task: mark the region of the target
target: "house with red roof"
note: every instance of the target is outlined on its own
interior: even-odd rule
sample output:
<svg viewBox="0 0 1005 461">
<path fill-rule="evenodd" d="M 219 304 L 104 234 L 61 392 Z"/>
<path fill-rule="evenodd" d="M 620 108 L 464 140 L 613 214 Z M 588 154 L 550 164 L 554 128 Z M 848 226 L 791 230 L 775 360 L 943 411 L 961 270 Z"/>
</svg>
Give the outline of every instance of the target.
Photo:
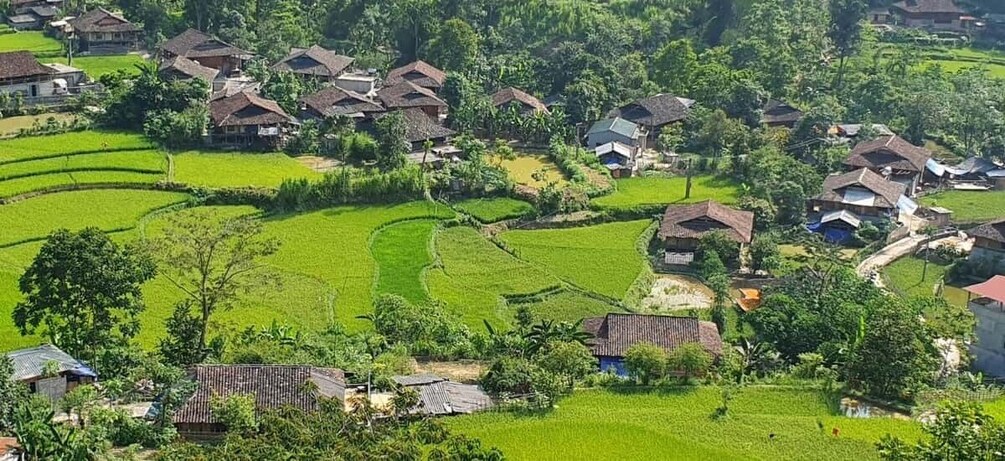
<svg viewBox="0 0 1005 461">
<path fill-rule="evenodd" d="M 968 292 L 968 307 L 977 320 L 975 339 L 970 346 L 971 353 L 974 357 L 973 366 L 986 374 L 998 377 L 1005 377 L 1005 276 L 997 275 L 984 282 L 963 288 Z"/>
</svg>

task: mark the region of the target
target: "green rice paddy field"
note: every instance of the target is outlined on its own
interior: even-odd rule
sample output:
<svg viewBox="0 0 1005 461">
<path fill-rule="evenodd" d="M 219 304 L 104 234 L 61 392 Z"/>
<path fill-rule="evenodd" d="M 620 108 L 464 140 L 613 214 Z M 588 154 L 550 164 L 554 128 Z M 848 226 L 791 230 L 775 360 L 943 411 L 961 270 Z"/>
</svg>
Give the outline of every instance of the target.
<svg viewBox="0 0 1005 461">
<path fill-rule="evenodd" d="M 46 136 L 24 137 L 0 141 L 0 199 L 52 188 L 98 183 L 151 184 L 166 180 L 194 186 L 213 187 L 236 187 L 251 186 L 276 187 L 286 178 L 315 178 L 321 176 L 295 160 L 281 153 L 252 154 L 248 153 L 192 151 L 170 154 L 159 149 L 141 135 L 115 132 L 87 131 Z"/>
<path fill-rule="evenodd" d="M 68 64 L 63 45 L 59 40 L 45 35 L 40 31 L 25 31 L 0 35 L 0 52 L 17 51 L 30 51 L 43 63 L 55 63 Z M 84 71 L 93 81 L 106 74 L 112 73 L 120 69 L 132 74 L 138 73 L 136 65 L 145 61 L 139 54 L 129 54 L 126 55 L 75 56 L 71 65 Z"/>
<path fill-rule="evenodd" d="M 740 187 L 736 184 L 729 181 L 709 176 L 692 177 L 692 188 L 690 198 L 685 199 L 686 183 L 686 177 L 646 177 L 621 179 L 616 181 L 617 190 L 612 194 L 596 198 L 591 202 L 596 206 L 603 208 L 630 208 L 635 206 L 654 205 L 665 205 L 673 203 L 692 203 L 712 199 L 724 204 L 733 204 L 739 199 Z"/>
<path fill-rule="evenodd" d="M 807 389 L 747 387 L 734 392 L 734 399 L 729 406 L 729 418 L 717 421 L 710 416 L 721 401 L 720 389 L 712 387 L 625 392 L 598 390 L 579 391 L 560 402 L 558 408 L 548 414 L 536 415 L 490 412 L 450 419 L 446 422 L 451 429 L 480 439 L 483 444 L 500 448 L 509 460 L 580 460 L 615 459 L 684 460 L 879 460 L 874 444 L 887 433 L 912 441 L 922 436 L 919 425 L 911 421 L 886 418 L 858 419 L 836 416 L 821 393 Z M 834 428 L 840 430 L 837 438 L 831 434 Z"/>
<path fill-rule="evenodd" d="M 1001 217 L 1002 212 L 1005 208 L 1005 191 L 960 191 L 954 190 L 926 196 L 921 198 L 921 203 L 926 206 L 939 206 L 953 210 L 952 219 L 955 223 L 965 224 L 974 224 L 988 221 Z"/>
</svg>

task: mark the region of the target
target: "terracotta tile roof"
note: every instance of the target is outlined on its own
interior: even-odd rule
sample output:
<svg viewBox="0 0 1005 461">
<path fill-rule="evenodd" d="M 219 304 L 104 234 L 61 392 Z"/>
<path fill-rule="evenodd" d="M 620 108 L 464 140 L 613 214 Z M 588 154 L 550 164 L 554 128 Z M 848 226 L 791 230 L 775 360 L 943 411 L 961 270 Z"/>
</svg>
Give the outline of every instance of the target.
<svg viewBox="0 0 1005 461">
<path fill-rule="evenodd" d="M 976 227 L 967 232 L 969 235 L 975 237 L 979 237 L 991 240 L 996 242 L 1005 243 L 1005 218 L 997 220 Z"/>
<path fill-rule="evenodd" d="M 35 56 L 29 51 L 0 52 L 0 79 L 8 79 L 48 75 L 54 74 L 54 70 L 39 63 Z"/>
<path fill-rule="evenodd" d="M 876 170 L 889 167 L 895 170 L 918 172 L 925 171 L 926 163 L 931 157 L 931 153 L 925 149 L 914 145 L 896 135 L 891 136 L 882 136 L 870 141 L 860 143 L 854 147 L 850 156 L 845 160 L 844 164 L 853 167 L 864 167 Z"/>
<path fill-rule="evenodd" d="M 419 86 L 426 88 L 436 89 L 441 88 L 446 78 L 446 73 L 423 61 L 419 60 L 398 68 L 390 70 L 385 80 L 386 84 L 390 86 L 396 85 L 404 81 L 409 81 Z"/>
<path fill-rule="evenodd" d="M 965 12 L 951 0 L 905 0 L 893 4 L 892 7 L 910 13 L 944 13 L 961 14 Z"/>
<path fill-rule="evenodd" d="M 248 56 L 252 54 L 200 31 L 193 29 L 189 29 L 181 34 L 167 41 L 161 46 L 161 50 L 175 56 L 183 56 L 192 59 L 210 57 L 243 56 Z"/>
<path fill-rule="evenodd" d="M 382 105 L 368 97 L 355 92 L 336 87 L 327 87 L 316 93 L 301 98 L 301 102 L 311 110 L 324 117 L 331 117 L 337 115 L 350 115 L 362 113 L 368 115 L 385 111 Z"/>
<path fill-rule="evenodd" d="M 424 87 L 415 84 L 409 81 L 404 81 L 392 86 L 386 87 L 378 91 L 377 96 L 387 109 L 396 108 L 427 107 L 445 107 L 448 105 L 442 100 L 432 91 Z"/>
<path fill-rule="evenodd" d="M 161 63 L 159 72 L 163 74 L 180 76 L 185 79 L 199 78 L 208 82 L 212 83 L 219 73 L 219 70 L 201 65 L 197 62 L 182 56 L 176 56 Z"/>
<path fill-rule="evenodd" d="M 631 103 L 614 110 L 607 115 L 612 118 L 619 117 L 641 125 L 656 127 L 683 120 L 686 118 L 693 101 L 668 94 L 658 94 Z"/>
<path fill-rule="evenodd" d="M 455 134 L 455 131 L 441 125 L 426 114 L 421 109 L 415 108 L 398 111 L 403 115 L 405 126 L 405 136 L 410 143 L 415 143 L 430 140 L 434 140 L 446 138 Z M 378 114 L 376 118 L 381 118 L 387 114 Z"/>
<path fill-rule="evenodd" d="M 821 201 L 836 202 L 844 202 L 844 190 L 849 187 L 858 187 L 867 189 L 877 195 L 873 206 L 891 209 L 896 207 L 898 202 L 906 192 L 906 185 L 888 180 L 876 173 L 866 168 L 862 168 L 854 171 L 842 174 L 828 176 L 823 182 L 823 192 L 813 199 Z"/>
<path fill-rule="evenodd" d="M 275 70 L 286 71 L 304 75 L 327 77 L 336 77 L 344 72 L 354 62 L 353 58 L 341 55 L 316 45 L 306 49 L 295 49 L 285 58 L 271 67 Z"/>
<path fill-rule="evenodd" d="M 732 240 L 743 243 L 751 243 L 754 217 L 753 212 L 737 210 L 710 200 L 702 202 L 686 205 L 671 205 L 667 207 L 658 234 L 660 239 L 673 238 L 700 238 L 707 233 L 720 230 L 725 232 Z"/>
<path fill-rule="evenodd" d="M 137 32 L 142 29 L 124 18 L 122 16 L 99 7 L 69 21 L 69 24 L 73 27 L 75 31 L 84 32 Z"/>
<path fill-rule="evenodd" d="M 294 120 L 274 101 L 265 99 L 249 91 L 244 91 L 231 96 L 219 99 L 210 102 L 210 112 L 214 125 L 218 127 L 231 126 L 258 125 L 265 125 L 289 123 Z"/>
<path fill-rule="evenodd" d="M 701 321 L 696 318 L 654 315 L 610 313 L 603 317 L 584 319 L 584 329 L 589 333 L 593 334 L 594 338 L 588 341 L 594 356 L 603 357 L 623 357 L 631 346 L 641 343 L 650 343 L 662 348 L 669 352 L 684 344 L 699 343 L 711 354 L 720 355 L 722 351 L 722 342 L 715 323 Z"/>
<path fill-rule="evenodd" d="M 493 106 L 496 107 L 504 106 L 513 102 L 517 102 L 530 109 L 526 112 L 549 112 L 546 106 L 537 98 L 523 91 L 512 87 L 500 90 L 491 96 Z"/>
<path fill-rule="evenodd" d="M 173 422 L 177 424 L 216 423 L 211 411 L 210 404 L 212 396 L 225 397 L 236 394 L 253 394 L 257 413 L 286 406 L 290 406 L 306 411 L 315 411 L 318 407 L 319 398 L 336 398 L 341 400 L 345 398 L 344 374 L 341 370 L 319 368 L 307 366 L 275 365 L 197 365 L 190 371 L 190 377 L 197 385 L 197 390 L 178 410 L 173 417 Z M 311 389 L 313 383 L 317 390 Z"/>
</svg>

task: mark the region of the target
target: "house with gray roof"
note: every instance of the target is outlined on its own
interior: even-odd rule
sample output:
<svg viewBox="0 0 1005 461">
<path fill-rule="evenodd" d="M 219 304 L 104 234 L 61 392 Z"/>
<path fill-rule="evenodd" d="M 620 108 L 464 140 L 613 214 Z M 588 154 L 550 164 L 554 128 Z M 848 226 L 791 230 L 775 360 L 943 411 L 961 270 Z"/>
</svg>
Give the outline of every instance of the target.
<svg viewBox="0 0 1005 461">
<path fill-rule="evenodd" d="M 97 378 L 97 374 L 85 365 L 53 345 L 45 344 L 36 347 L 9 352 L 5 355 L 12 361 L 14 371 L 10 379 L 26 384 L 31 392 L 41 394 L 56 400 L 79 385 L 93 383 Z"/>
<path fill-rule="evenodd" d="M 843 163 L 850 172 L 865 167 L 882 176 L 905 185 L 907 188 L 906 195 L 913 197 L 917 189 L 922 183 L 925 173 L 928 169 L 928 164 L 932 157 L 932 153 L 925 148 L 916 146 L 896 135 L 879 137 L 872 140 L 860 142 L 853 149 L 849 157 Z"/>
<path fill-rule="evenodd" d="M 965 11 L 952 0 L 903 0 L 893 4 L 890 9 L 899 24 L 909 27 L 936 30 L 961 30 L 965 28 L 961 18 L 965 15 Z"/>
<path fill-rule="evenodd" d="M 646 130 L 637 124 L 619 117 L 615 117 L 598 121 L 593 124 L 586 135 L 587 146 L 592 149 L 613 142 L 617 142 L 629 146 L 644 149 L 646 144 Z"/>
<path fill-rule="evenodd" d="M 459 383 L 431 374 L 419 374 L 406 376 L 395 376 L 391 379 L 401 387 L 413 390 L 418 394 L 419 402 L 410 413 L 437 416 L 468 414 L 492 407 L 494 403 L 490 396 L 477 385 Z"/>
<path fill-rule="evenodd" d="M 143 29 L 126 19 L 120 14 L 98 7 L 68 21 L 76 38 L 79 51 L 94 54 L 119 54 L 138 49 L 140 45 Z"/>
<path fill-rule="evenodd" d="M 695 104 L 694 100 L 667 94 L 658 94 L 629 103 L 610 112 L 607 117 L 625 119 L 642 127 L 652 142 L 659 136 L 661 129 L 665 126 L 685 120 L 691 108 Z"/>
</svg>

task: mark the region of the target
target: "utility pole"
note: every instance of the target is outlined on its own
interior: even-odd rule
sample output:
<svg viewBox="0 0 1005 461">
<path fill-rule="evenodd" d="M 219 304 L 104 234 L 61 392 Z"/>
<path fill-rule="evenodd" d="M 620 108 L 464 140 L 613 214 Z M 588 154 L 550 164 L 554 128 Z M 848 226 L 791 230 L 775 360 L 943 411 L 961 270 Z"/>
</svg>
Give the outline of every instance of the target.
<svg viewBox="0 0 1005 461">
<path fill-rule="evenodd" d="M 693 159 L 689 158 L 687 162 L 686 171 L 685 170 L 686 176 L 686 183 L 685 200 L 689 199 L 691 194 L 692 184 L 692 163 Z"/>
</svg>

